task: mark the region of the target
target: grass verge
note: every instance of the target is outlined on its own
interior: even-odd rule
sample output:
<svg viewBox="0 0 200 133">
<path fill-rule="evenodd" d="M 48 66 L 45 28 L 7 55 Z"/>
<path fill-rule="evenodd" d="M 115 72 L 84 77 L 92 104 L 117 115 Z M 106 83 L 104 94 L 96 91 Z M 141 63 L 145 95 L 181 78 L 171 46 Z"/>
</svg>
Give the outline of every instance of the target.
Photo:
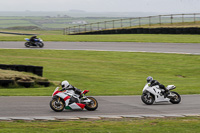
<svg viewBox="0 0 200 133">
<path fill-rule="evenodd" d="M 41 34 L 37 36 L 41 38 L 45 41 L 59 41 L 78 42 L 153 42 L 172 43 L 200 43 L 200 39 L 199 35 L 184 35 L 156 34 L 127 34 L 99 35 L 62 35 L 61 33 L 54 31 L 56 32 L 49 32 L 49 33 L 45 31 L 44 32 L 40 31 L 33 32 L 36 33 Z M 30 38 L 30 36 L 18 35 L 12 35 L 4 34 L 0 34 L 0 41 L 25 41 L 24 38 Z M 27 32 L 24 31 L 26 34 Z M 32 33 L 30 32 L 28 32 L 28 33 Z"/>
<path fill-rule="evenodd" d="M 41 81 L 49 81 L 43 77 L 38 76 L 34 74 L 25 72 L 21 72 L 10 70 L 6 70 L 0 69 L 0 79 L 6 80 L 9 79 L 14 80 L 29 81 L 34 81 L 32 80 Z"/>
<path fill-rule="evenodd" d="M 68 80 L 73 85 L 80 89 L 90 89 L 90 95 L 141 95 L 142 89 L 146 82 L 146 77 L 150 75 L 165 85 L 172 84 L 176 85 L 178 89 L 174 90 L 182 94 L 199 94 L 200 92 L 199 88 L 200 84 L 199 80 L 200 78 L 200 55 L 165 54 L 157 53 L 145 53 L 123 52 L 88 51 L 48 50 L 32 50 L 28 49 L 24 50 L 18 50 L 0 49 L 0 60 L 1 64 L 18 64 L 29 65 L 44 66 L 44 76 L 51 81 L 57 81 Z M 0 88 L 0 96 L 42 96 L 40 95 L 49 96 L 53 93 L 54 87 L 47 87 L 45 88 L 30 88 L 28 89 L 24 88 L 12 89 Z"/>
<path fill-rule="evenodd" d="M 200 131 L 200 117 L 186 117 L 182 118 L 156 118 L 134 119 L 129 118 L 131 119 L 126 118 L 120 119 L 112 119 L 92 120 L 88 120 L 66 121 L 33 121 L 29 122 L 23 121 L 15 121 L 11 122 L 1 121 L 0 124 L 0 132 L 5 133 L 25 133 L 29 132 L 34 133 L 38 132 L 43 133 L 43 132 L 54 133 L 62 133 L 66 132 L 75 133 L 81 133 L 85 132 L 92 133 L 121 133 L 119 132 L 128 133 L 139 133 L 143 132 L 154 133 L 160 133 L 164 132 L 175 133 L 173 132 L 180 133 L 196 133 Z"/>
</svg>

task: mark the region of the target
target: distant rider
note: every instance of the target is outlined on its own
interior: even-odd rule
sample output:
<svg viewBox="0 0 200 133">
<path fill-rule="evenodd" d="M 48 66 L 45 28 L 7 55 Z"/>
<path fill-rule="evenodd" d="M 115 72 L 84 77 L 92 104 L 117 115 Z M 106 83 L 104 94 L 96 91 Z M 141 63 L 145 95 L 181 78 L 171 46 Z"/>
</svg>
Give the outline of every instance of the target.
<svg viewBox="0 0 200 133">
<path fill-rule="evenodd" d="M 29 41 L 34 43 L 36 38 L 37 39 L 38 39 L 37 36 L 33 36 L 29 39 L 31 40 Z"/>
<path fill-rule="evenodd" d="M 148 78 L 147 76 L 147 83 L 150 83 L 150 87 L 157 85 L 159 86 L 159 88 L 164 90 L 163 94 L 164 94 L 165 99 L 169 93 L 169 89 L 168 91 L 164 85 L 159 83 L 157 80 L 153 80 L 153 77 L 149 76 Z"/>
</svg>

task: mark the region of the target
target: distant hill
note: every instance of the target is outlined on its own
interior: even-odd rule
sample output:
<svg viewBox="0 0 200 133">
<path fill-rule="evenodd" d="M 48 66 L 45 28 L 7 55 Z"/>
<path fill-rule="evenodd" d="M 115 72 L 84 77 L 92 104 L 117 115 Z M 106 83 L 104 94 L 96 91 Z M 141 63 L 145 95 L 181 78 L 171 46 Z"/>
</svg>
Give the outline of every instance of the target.
<svg viewBox="0 0 200 133">
<path fill-rule="evenodd" d="M 28 11 L 18 11 L 12 12 L 4 11 L 0 11 L 0 16 L 47 16 L 54 17 L 59 15 L 62 16 L 67 15 L 71 17 L 140 17 L 154 15 L 160 14 L 161 13 L 145 12 L 88 12 L 81 10 L 77 10 L 61 11 L 50 12 L 46 11 L 30 11 L 26 10 Z"/>
</svg>

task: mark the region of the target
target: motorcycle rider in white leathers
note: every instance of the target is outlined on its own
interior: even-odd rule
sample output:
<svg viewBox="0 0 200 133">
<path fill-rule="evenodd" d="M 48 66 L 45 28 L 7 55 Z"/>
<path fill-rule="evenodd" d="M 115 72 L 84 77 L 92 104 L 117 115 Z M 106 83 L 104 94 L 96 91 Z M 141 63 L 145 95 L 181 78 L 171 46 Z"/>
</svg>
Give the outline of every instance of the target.
<svg viewBox="0 0 200 133">
<path fill-rule="evenodd" d="M 66 80 L 64 81 L 62 81 L 61 86 L 62 86 L 62 90 L 60 91 L 70 90 L 74 91 L 75 94 L 79 95 L 79 99 L 84 99 L 84 95 L 81 90 L 69 84 L 70 83 Z M 71 105 L 71 102 L 70 103 Z"/>
</svg>

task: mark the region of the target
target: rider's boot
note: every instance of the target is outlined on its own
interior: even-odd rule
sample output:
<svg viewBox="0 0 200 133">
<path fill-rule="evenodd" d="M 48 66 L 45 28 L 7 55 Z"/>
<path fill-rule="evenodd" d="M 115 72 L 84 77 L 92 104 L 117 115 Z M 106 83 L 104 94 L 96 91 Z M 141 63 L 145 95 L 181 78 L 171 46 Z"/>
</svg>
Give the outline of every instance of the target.
<svg viewBox="0 0 200 133">
<path fill-rule="evenodd" d="M 165 90 L 163 89 L 161 89 L 161 94 L 164 95 L 165 94 Z"/>
<path fill-rule="evenodd" d="M 82 100 L 86 100 L 86 96 L 85 98 L 84 94 L 80 94 L 80 97 L 78 97 Z"/>
<path fill-rule="evenodd" d="M 169 95 L 169 91 L 167 90 L 165 90 L 164 94 L 164 98 L 165 98 Z"/>
</svg>

